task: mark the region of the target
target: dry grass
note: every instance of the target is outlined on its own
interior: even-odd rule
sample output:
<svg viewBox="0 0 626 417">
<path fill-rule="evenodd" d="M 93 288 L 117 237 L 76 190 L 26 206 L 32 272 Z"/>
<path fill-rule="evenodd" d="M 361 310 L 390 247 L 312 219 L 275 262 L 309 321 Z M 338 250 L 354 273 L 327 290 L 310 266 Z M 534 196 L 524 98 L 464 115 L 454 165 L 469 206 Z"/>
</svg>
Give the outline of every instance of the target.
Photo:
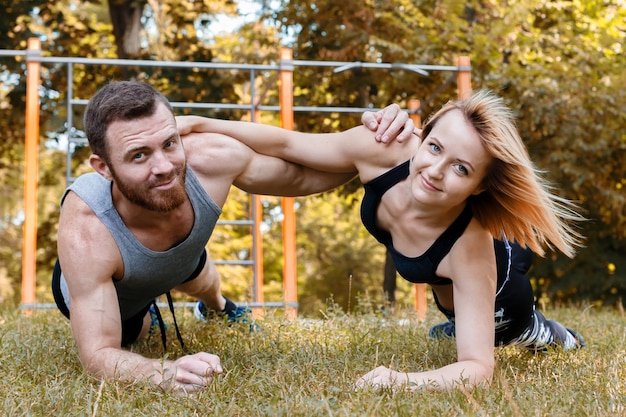
<svg viewBox="0 0 626 417">
<path fill-rule="evenodd" d="M 497 373 L 492 384 L 469 391 L 460 389 L 446 393 L 391 391 L 353 391 L 353 383 L 358 377 L 380 364 L 404 370 L 421 370 L 440 366 L 455 360 L 454 342 L 435 342 L 424 337 L 429 327 L 442 318 L 436 311 L 430 310 L 425 322 L 418 322 L 409 310 L 387 318 L 373 310 L 347 315 L 329 308 L 323 321 L 287 321 L 275 314 L 268 314 L 261 323 L 263 331 L 249 334 L 246 326 L 229 327 L 222 323 L 201 324 L 194 320 L 190 311 L 178 311 L 184 338 L 192 351 L 206 350 L 218 354 L 222 359 L 226 373 L 201 394 L 187 398 L 176 397 L 142 385 L 132 385 L 97 380 L 82 371 L 66 320 L 56 310 L 36 311 L 28 317 L 18 311 L 0 307 L 0 355 L 3 371 L 0 377 L 0 407 L 4 415 L 17 416 L 170 416 L 387 416 L 626 416 L 626 329 L 623 311 L 589 308 L 548 310 L 547 315 L 581 331 L 586 336 L 587 348 L 573 352 L 556 351 L 537 355 L 514 348 L 497 349 Z M 163 356 L 158 334 L 134 348 L 142 354 L 155 357 Z M 168 333 L 170 356 L 180 355 L 172 329 Z"/>
</svg>

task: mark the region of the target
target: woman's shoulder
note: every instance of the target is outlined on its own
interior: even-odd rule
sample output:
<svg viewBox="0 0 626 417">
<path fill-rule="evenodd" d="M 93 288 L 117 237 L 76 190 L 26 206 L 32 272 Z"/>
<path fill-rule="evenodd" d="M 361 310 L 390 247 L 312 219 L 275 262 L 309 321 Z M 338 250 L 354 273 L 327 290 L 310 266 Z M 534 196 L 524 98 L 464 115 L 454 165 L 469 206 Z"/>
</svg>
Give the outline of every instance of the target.
<svg viewBox="0 0 626 417">
<path fill-rule="evenodd" d="M 461 268 L 472 267 L 482 263 L 495 264 L 495 253 L 492 234 L 478 222 L 477 218 L 473 218 L 463 233 L 452 248 L 450 252 L 450 260 L 454 266 L 460 266 Z"/>
</svg>

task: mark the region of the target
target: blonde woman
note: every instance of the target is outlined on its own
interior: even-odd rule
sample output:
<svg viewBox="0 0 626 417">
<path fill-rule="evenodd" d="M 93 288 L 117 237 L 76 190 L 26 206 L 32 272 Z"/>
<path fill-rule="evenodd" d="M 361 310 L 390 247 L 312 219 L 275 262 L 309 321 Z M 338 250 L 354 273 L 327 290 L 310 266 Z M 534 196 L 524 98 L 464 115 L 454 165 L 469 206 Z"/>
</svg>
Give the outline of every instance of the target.
<svg viewBox="0 0 626 417">
<path fill-rule="evenodd" d="M 568 201 L 552 194 L 535 169 L 516 129 L 512 115 L 501 98 L 485 90 L 475 92 L 467 99 L 447 104 L 426 123 L 420 138 L 417 134 L 405 141 L 384 143 L 375 140 L 376 134 L 362 126 L 339 133 L 325 134 L 306 134 L 252 123 L 223 121 L 190 116 L 177 119 L 181 134 L 192 132 L 216 132 L 236 138 L 257 151 L 323 171 L 344 172 L 356 169 L 365 188 L 361 212 L 363 223 L 373 236 L 387 247 L 401 276 L 411 282 L 430 284 L 439 309 L 449 320 L 432 328 L 430 337 L 456 337 L 457 362 L 433 370 L 400 372 L 381 366 L 360 377 L 356 385 L 427 387 L 442 390 L 460 384 L 475 385 L 492 379 L 494 364 L 494 345 L 517 345 L 541 350 L 554 345 L 569 349 L 584 346 L 583 337 L 555 321 L 547 320 L 535 309 L 532 289 L 526 274 L 533 252 L 543 256 L 545 248 L 556 248 L 569 256 L 573 255 L 580 238 L 569 222 L 582 220 Z M 363 119 L 373 121 L 374 117 L 370 115 Z"/>
</svg>

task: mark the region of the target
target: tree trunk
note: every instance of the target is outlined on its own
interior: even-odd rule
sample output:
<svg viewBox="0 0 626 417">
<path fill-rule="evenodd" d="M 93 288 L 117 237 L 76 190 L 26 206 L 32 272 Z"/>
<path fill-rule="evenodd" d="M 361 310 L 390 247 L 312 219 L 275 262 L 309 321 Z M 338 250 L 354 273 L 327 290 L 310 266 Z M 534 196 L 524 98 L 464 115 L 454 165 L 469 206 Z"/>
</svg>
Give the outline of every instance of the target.
<svg viewBox="0 0 626 417">
<path fill-rule="evenodd" d="M 109 10 L 119 58 L 124 59 L 135 57 L 138 55 L 140 47 L 141 16 L 146 2 L 145 0 L 109 0 Z"/>
</svg>

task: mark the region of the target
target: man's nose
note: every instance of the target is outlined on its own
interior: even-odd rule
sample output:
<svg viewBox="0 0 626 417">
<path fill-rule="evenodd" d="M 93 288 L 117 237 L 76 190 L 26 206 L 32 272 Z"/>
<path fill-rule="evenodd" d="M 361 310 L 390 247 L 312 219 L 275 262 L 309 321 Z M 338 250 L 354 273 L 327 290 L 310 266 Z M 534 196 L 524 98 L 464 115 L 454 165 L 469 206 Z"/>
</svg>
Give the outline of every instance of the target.
<svg viewBox="0 0 626 417">
<path fill-rule="evenodd" d="M 172 170 L 174 165 L 167 156 L 162 152 L 155 152 L 152 156 L 152 162 L 151 167 L 153 175 L 160 175 L 168 173 Z"/>
</svg>

